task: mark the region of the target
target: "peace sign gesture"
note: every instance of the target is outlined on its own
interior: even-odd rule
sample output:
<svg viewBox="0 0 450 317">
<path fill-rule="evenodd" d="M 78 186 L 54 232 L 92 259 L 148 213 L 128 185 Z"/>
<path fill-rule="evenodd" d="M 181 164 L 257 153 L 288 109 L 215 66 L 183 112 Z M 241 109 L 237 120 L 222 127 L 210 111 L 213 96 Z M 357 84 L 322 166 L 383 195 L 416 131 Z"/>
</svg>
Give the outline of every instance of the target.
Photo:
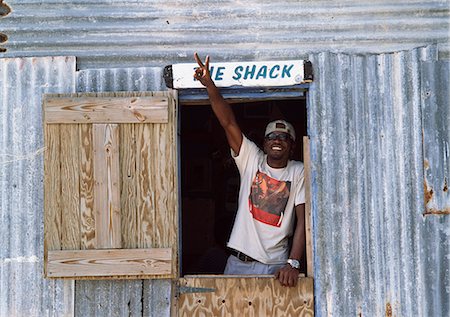
<svg viewBox="0 0 450 317">
<path fill-rule="evenodd" d="M 214 84 L 211 78 L 210 72 L 209 69 L 209 56 L 206 56 L 205 63 L 202 62 L 197 53 L 194 53 L 194 55 L 195 59 L 199 66 L 199 67 L 195 69 L 194 78 L 199 81 L 206 87 L 211 86 L 209 85 Z"/>
</svg>

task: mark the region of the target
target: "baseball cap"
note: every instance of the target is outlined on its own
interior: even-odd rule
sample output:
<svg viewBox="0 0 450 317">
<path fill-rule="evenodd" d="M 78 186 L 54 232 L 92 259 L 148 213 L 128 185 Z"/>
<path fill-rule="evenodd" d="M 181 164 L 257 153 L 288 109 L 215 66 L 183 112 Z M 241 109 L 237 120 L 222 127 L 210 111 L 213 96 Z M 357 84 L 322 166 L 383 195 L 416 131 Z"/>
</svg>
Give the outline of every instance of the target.
<svg viewBox="0 0 450 317">
<path fill-rule="evenodd" d="M 272 132 L 282 132 L 286 133 L 290 135 L 293 141 L 295 141 L 295 132 L 294 128 L 291 124 L 284 120 L 277 120 L 270 122 L 267 126 L 265 132 L 265 136 L 266 136 Z"/>
</svg>

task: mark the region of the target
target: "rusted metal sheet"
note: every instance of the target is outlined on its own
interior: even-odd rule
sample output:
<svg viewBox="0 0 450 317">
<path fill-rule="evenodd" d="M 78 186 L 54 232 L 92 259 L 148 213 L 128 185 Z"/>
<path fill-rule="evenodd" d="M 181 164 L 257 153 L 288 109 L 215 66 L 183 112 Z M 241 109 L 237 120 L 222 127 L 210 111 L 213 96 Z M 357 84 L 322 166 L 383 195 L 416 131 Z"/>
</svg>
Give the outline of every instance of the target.
<svg viewBox="0 0 450 317">
<path fill-rule="evenodd" d="M 450 172 L 450 87 L 449 79 L 450 69 L 450 62 L 446 61 L 441 61 L 437 62 L 428 62 L 423 64 L 421 69 L 422 73 L 421 98 L 422 102 L 423 134 L 424 162 L 424 175 L 425 209 L 424 214 L 445 215 L 450 215 L 450 196 L 449 192 Z"/>
<path fill-rule="evenodd" d="M 285 0 L 273 1 L 250 0 L 244 1 L 220 0 L 141 0 L 100 0 L 73 1 L 69 0 L 5 0 L 12 12 L 0 20 L 0 29 L 9 39 L 0 45 L 6 51 L 0 56 L 9 57 L 61 55 L 77 56 L 78 69 L 144 66 L 164 66 L 169 64 L 191 62 L 194 50 L 214 56 L 214 61 L 219 62 L 302 59 L 312 52 L 329 51 L 355 53 L 378 53 L 398 51 L 438 43 L 443 54 L 450 52 L 449 15 L 449 0 L 439 1 L 384 0 L 336 1 Z"/>
<path fill-rule="evenodd" d="M 75 57 L 47 57 L 43 58 L 26 58 L 0 59 L 0 229 L 0 316 L 73 316 L 74 294 L 74 281 L 55 280 L 51 281 L 43 278 L 43 174 L 43 154 L 45 150 L 43 140 L 42 117 L 42 93 L 67 93 L 75 91 Z"/>
<path fill-rule="evenodd" d="M 436 46 L 387 54 L 352 55 L 327 53 L 313 54 L 309 57 L 314 67 L 315 80 L 310 87 L 308 105 L 308 133 L 310 137 L 312 172 L 312 201 L 316 316 L 450 316 L 450 217 L 423 217 L 424 207 L 421 89 L 421 65 L 423 61 L 436 62 Z M 436 87 L 448 93 L 448 68 L 446 78 Z M 448 131 L 448 124 L 439 123 L 437 131 Z M 439 175 L 443 176 L 444 170 L 441 166 Z M 434 77 L 435 85 L 440 80 Z M 439 152 L 442 158 L 444 147 Z"/>
</svg>

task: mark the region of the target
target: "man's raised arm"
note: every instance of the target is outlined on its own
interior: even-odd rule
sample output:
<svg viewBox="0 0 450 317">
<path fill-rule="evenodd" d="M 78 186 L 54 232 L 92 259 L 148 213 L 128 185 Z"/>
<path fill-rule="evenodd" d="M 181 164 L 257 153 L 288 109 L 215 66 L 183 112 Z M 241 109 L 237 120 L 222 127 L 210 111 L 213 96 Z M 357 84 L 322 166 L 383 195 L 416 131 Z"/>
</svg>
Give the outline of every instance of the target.
<svg viewBox="0 0 450 317">
<path fill-rule="evenodd" d="M 195 59 L 199 66 L 195 71 L 194 78 L 202 83 L 206 87 L 213 111 L 218 119 L 222 127 L 224 128 L 229 145 L 236 155 L 239 153 L 243 138 L 241 130 L 237 123 L 233 112 L 230 105 L 225 100 L 211 78 L 209 67 L 209 56 L 206 57 L 204 65 L 197 53 L 194 54 Z"/>
</svg>

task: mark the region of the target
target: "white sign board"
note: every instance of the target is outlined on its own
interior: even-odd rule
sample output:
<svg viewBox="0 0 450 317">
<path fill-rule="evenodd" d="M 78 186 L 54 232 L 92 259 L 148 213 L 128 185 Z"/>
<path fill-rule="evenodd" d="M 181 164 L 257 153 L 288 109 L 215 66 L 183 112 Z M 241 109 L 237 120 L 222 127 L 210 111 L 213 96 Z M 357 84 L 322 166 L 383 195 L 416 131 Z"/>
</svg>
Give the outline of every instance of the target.
<svg viewBox="0 0 450 317">
<path fill-rule="evenodd" d="M 288 86 L 302 83 L 304 80 L 304 60 L 291 60 L 289 61 L 244 62 L 230 63 L 210 63 L 210 70 L 211 76 L 217 87 L 246 86 Z M 195 63 L 188 63 L 184 64 L 176 64 L 172 65 L 173 83 L 173 88 L 200 88 L 204 87 L 200 82 L 194 79 L 194 70 L 199 66 Z"/>
</svg>

